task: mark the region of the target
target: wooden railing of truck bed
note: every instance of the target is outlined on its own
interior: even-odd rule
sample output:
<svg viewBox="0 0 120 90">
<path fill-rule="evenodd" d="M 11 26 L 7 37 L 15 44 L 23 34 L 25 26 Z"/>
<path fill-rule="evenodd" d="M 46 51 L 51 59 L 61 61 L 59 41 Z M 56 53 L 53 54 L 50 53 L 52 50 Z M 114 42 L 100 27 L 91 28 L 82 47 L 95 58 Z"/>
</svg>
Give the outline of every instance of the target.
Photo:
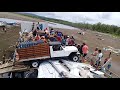
<svg viewBox="0 0 120 90">
<path fill-rule="evenodd" d="M 44 44 L 40 44 L 26 48 L 17 49 L 17 52 L 19 56 L 19 60 L 16 60 L 20 62 L 21 61 L 28 61 L 26 60 L 30 61 L 29 60 L 39 59 L 50 58 L 50 48 L 48 43 L 42 43 Z"/>
</svg>

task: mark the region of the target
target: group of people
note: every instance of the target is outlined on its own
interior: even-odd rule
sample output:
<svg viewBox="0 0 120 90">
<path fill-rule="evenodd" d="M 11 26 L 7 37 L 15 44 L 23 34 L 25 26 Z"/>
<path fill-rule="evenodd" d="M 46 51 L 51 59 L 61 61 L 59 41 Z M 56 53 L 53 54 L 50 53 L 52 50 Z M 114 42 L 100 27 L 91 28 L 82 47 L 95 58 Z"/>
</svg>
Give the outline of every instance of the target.
<svg viewBox="0 0 120 90">
<path fill-rule="evenodd" d="M 27 38 L 27 41 L 34 41 L 43 40 L 45 42 L 50 42 L 48 41 L 54 42 L 52 41 L 57 41 L 61 42 L 62 45 L 70 45 L 68 46 L 72 45 L 71 46 L 74 45 L 75 45 L 75 40 L 73 36 L 71 36 L 71 37 L 67 35 L 62 35 L 64 34 L 60 31 L 55 30 L 54 31 L 52 27 L 49 31 L 46 27 L 46 29 L 42 31 L 37 28 L 35 29 L 34 29 L 28 34 L 30 35 L 26 34 Z M 29 34 L 32 33 L 31 35 Z"/>
<path fill-rule="evenodd" d="M 101 49 L 96 48 L 94 52 L 90 55 L 92 55 L 91 61 L 91 65 L 96 67 L 97 71 L 100 65 L 101 67 L 101 62 L 103 57 L 103 53 L 102 53 Z"/>
<path fill-rule="evenodd" d="M 99 49 L 97 48 L 99 47 L 95 48 L 95 50 L 91 55 L 90 62 L 91 66 L 95 67 L 97 71 L 99 68 L 100 65 L 101 67 L 101 63 L 103 56 L 103 54 L 101 49 Z M 85 63 L 83 62 L 85 62 L 87 58 L 86 58 L 88 54 L 89 50 L 89 48 L 87 44 L 85 43 L 81 44 L 83 45 L 78 44 L 77 47 L 81 57 L 81 62 Z M 111 51 L 106 59 L 105 57 L 105 60 L 103 61 L 105 65 L 106 63 L 111 57 Z M 111 65 L 111 61 L 109 64 L 108 62 L 107 69 L 110 69 Z"/>
<path fill-rule="evenodd" d="M 81 62 L 85 62 L 86 61 L 86 57 L 88 53 L 89 48 L 87 44 L 84 42 L 80 47 L 80 44 L 77 45 L 78 50 L 80 54 L 80 55 L 82 58 Z"/>
</svg>

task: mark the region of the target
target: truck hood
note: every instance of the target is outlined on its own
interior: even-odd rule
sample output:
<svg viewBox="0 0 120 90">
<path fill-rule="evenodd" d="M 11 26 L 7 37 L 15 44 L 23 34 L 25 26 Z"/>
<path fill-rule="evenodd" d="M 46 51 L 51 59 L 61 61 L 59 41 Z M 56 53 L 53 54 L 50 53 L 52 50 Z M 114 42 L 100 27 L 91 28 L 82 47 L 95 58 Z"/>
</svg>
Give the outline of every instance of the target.
<svg viewBox="0 0 120 90">
<path fill-rule="evenodd" d="M 78 52 L 78 49 L 74 46 L 65 46 L 62 48 L 66 51 L 69 51 Z"/>
</svg>

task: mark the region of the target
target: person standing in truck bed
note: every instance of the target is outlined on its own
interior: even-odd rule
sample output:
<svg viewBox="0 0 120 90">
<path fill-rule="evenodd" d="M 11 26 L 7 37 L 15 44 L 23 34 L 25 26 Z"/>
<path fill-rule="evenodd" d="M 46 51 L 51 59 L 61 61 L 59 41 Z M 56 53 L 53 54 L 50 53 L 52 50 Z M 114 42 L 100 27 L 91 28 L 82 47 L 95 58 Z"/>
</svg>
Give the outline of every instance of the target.
<svg viewBox="0 0 120 90">
<path fill-rule="evenodd" d="M 33 32 L 33 36 L 34 38 L 37 34 L 37 30 L 34 30 Z"/>
<path fill-rule="evenodd" d="M 32 27 L 32 31 L 34 31 L 35 23 L 33 23 Z"/>
</svg>

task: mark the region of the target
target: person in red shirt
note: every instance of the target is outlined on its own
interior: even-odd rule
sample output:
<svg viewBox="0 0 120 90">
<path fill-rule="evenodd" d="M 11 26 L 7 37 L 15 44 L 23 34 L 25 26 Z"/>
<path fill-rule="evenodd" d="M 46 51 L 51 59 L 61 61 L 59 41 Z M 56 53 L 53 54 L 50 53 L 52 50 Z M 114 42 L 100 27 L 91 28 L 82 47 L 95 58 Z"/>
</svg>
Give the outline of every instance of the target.
<svg viewBox="0 0 120 90">
<path fill-rule="evenodd" d="M 94 66 L 96 58 L 97 58 L 98 52 L 98 48 L 95 48 L 95 51 L 90 55 L 92 55 L 91 60 L 91 66 Z"/>
<path fill-rule="evenodd" d="M 75 45 L 74 39 L 72 37 L 71 39 L 71 44 L 72 46 Z"/>
<path fill-rule="evenodd" d="M 106 59 L 105 57 L 104 64 L 111 58 L 111 52 L 109 52 L 109 55 Z"/>
<path fill-rule="evenodd" d="M 57 39 L 60 43 L 62 40 L 63 39 L 59 36 L 57 36 Z"/>
<path fill-rule="evenodd" d="M 83 51 L 82 62 L 85 62 L 85 58 L 87 55 L 88 51 L 88 47 L 85 42 L 84 44 L 83 42 L 82 53 Z"/>
<path fill-rule="evenodd" d="M 38 33 L 35 37 L 36 42 L 37 41 L 41 39 Z"/>
</svg>

